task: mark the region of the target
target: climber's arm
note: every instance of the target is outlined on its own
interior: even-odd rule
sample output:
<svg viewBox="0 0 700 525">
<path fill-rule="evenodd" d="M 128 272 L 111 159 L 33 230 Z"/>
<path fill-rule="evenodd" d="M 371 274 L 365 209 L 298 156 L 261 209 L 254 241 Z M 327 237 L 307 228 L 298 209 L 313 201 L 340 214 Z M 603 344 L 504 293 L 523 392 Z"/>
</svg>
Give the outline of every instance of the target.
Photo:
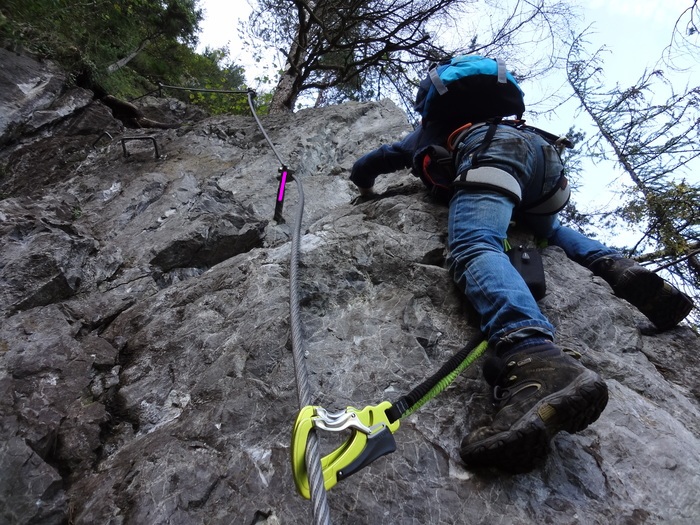
<svg viewBox="0 0 700 525">
<path fill-rule="evenodd" d="M 388 145 L 384 145 L 358 159 L 353 166 L 350 179 L 358 188 L 362 196 L 372 195 L 375 178 L 379 175 L 393 172 L 411 167 L 419 131 L 414 131 L 401 141 Z"/>
</svg>

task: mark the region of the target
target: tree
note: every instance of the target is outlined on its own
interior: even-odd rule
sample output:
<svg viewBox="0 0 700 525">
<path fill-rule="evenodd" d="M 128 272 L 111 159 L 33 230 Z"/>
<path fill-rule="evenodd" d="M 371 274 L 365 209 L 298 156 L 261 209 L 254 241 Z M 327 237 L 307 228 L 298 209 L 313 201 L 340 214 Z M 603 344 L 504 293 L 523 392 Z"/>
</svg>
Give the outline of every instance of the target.
<svg viewBox="0 0 700 525">
<path fill-rule="evenodd" d="M 95 0 L 87 3 L 74 0 L 6 0 L 0 9 L 4 17 L 4 23 L 0 25 L 0 36 L 3 40 L 24 45 L 44 56 L 56 60 L 75 76 L 99 81 L 119 71 L 146 50 L 156 51 L 166 49 L 165 43 L 187 47 L 194 45 L 202 12 L 197 7 L 198 0 Z"/>
<path fill-rule="evenodd" d="M 676 94 L 673 84 L 660 69 L 645 72 L 633 86 L 607 89 L 603 86 L 601 49 L 590 57 L 584 51 L 583 37 L 579 36 L 572 44 L 567 61 L 567 79 L 582 109 L 588 115 L 599 132 L 591 137 L 586 145 L 592 157 L 602 160 L 613 160 L 631 182 L 621 196 L 620 204 L 609 215 L 624 222 L 639 233 L 637 241 L 627 249 L 628 255 L 668 271 L 697 299 L 700 293 L 700 185 L 688 181 L 686 177 L 700 160 L 700 86 Z M 661 93 L 666 93 L 664 101 L 656 102 Z"/>
<path fill-rule="evenodd" d="M 197 0 L 123 0 L 112 4 L 116 16 L 105 15 L 124 28 L 122 34 L 131 36 L 132 48 L 122 57 L 105 68 L 108 73 L 112 73 L 123 67 L 136 57 L 148 44 L 160 38 L 167 40 L 177 40 L 182 43 L 194 44 L 196 40 L 196 32 L 202 17 L 201 10 L 196 8 Z"/>
<path fill-rule="evenodd" d="M 309 91 L 317 93 L 317 104 L 353 99 L 375 99 L 388 92 L 402 99 L 409 108 L 416 80 L 429 63 L 459 52 L 487 53 L 498 52 L 506 58 L 517 53 L 524 35 L 530 35 L 533 41 L 554 43 L 553 34 L 568 27 L 569 9 L 565 2 L 529 1 L 514 0 L 506 5 L 487 2 L 491 12 L 502 14 L 498 20 L 492 20 L 477 11 L 478 0 L 257 0 L 248 25 L 251 37 L 261 43 L 283 50 L 285 64 L 274 93 L 270 112 L 292 111 L 300 95 Z M 479 20 L 488 19 L 491 23 L 482 42 L 477 39 L 483 27 L 469 26 L 467 15 L 470 7 Z M 547 58 L 539 61 L 539 69 L 544 70 L 555 60 L 551 47 Z M 441 43 L 439 35 L 460 35 L 457 43 Z M 533 67 L 526 75 L 535 74 L 537 68 Z"/>
<path fill-rule="evenodd" d="M 186 92 L 186 100 L 191 103 L 205 107 L 210 114 L 250 114 L 247 96 L 224 93 L 220 91 L 244 91 L 245 81 L 244 71 L 242 67 L 228 63 L 228 50 L 206 48 L 201 54 L 197 54 L 182 62 L 185 66 L 180 73 L 180 85 L 184 87 L 202 88 L 216 91 L 214 92 Z"/>
<path fill-rule="evenodd" d="M 195 52 L 196 36 L 201 15 L 197 0 L 96 0 L 85 2 L 74 0 L 5 0 L 0 6 L 0 42 L 9 46 L 20 45 L 59 63 L 76 84 L 93 90 L 99 98 L 107 93 L 123 99 L 133 99 L 155 90 L 159 84 L 222 90 L 242 90 L 245 84 L 244 70 L 230 61 L 228 49 L 207 49 L 201 53 Z M 208 94 L 173 91 L 171 95 L 205 107 L 211 113 L 249 113 L 246 97 L 219 93 Z"/>
<path fill-rule="evenodd" d="M 688 55 L 693 56 L 697 61 L 698 41 L 700 37 L 700 5 L 698 5 L 698 0 L 689 0 L 689 5 L 680 15 L 676 21 L 671 38 L 671 42 L 665 51 L 664 58 L 669 65 L 673 64 L 675 58 L 680 50 L 682 55 Z"/>
</svg>

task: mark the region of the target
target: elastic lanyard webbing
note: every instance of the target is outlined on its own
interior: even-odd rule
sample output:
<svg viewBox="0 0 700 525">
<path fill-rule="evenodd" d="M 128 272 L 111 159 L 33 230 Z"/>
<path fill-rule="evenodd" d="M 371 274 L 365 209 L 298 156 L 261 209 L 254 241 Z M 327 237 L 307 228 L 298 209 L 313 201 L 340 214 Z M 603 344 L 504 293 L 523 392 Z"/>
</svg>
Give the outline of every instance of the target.
<svg viewBox="0 0 700 525">
<path fill-rule="evenodd" d="M 458 352 L 443 365 L 435 374 L 419 385 L 406 395 L 402 397 L 386 411 L 387 418 L 392 423 L 411 414 L 448 387 L 460 373 L 482 355 L 488 346 L 481 333 L 474 337 Z"/>
</svg>

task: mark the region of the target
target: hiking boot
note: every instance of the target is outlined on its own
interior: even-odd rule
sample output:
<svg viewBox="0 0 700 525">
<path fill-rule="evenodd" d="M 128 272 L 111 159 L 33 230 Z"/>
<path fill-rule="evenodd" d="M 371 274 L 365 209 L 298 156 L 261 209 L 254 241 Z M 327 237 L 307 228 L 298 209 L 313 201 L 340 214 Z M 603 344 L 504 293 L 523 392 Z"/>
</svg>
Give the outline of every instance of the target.
<svg viewBox="0 0 700 525">
<path fill-rule="evenodd" d="M 560 353 L 554 357 L 539 357 L 525 353 L 516 354 L 504 361 L 498 358 L 492 358 L 484 365 L 484 374 L 488 382 L 494 387 L 493 394 L 498 410 L 491 425 L 479 428 L 462 440 L 460 454 L 466 465 L 472 467 L 496 467 L 509 472 L 517 473 L 530 471 L 546 457 L 551 439 L 560 431 L 574 433 L 583 430 L 597 419 L 607 404 L 608 396 L 607 386 L 599 375 L 581 365 L 577 360 L 562 352 L 551 343 L 546 343 Z"/>
<path fill-rule="evenodd" d="M 694 307 L 692 300 L 657 274 L 647 269 L 630 259 L 620 258 L 604 257 L 593 262 L 590 267 L 594 274 L 600 276 L 610 285 L 617 296 L 623 298 L 634 306 L 643 314 L 661 331 L 667 330 L 674 327 L 684 319 Z"/>
</svg>

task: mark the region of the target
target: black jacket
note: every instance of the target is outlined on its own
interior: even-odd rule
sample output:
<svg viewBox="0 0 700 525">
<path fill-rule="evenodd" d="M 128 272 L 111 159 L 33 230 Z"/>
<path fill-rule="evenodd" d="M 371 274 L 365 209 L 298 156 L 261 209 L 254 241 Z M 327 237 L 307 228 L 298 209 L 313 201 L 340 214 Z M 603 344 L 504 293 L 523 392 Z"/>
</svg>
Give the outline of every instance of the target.
<svg viewBox="0 0 700 525">
<path fill-rule="evenodd" d="M 389 145 L 384 145 L 358 159 L 353 166 L 350 179 L 354 183 L 361 188 L 371 188 L 377 176 L 381 174 L 391 173 L 399 170 L 411 168 L 416 176 L 419 176 L 413 159 L 420 157 L 426 147 L 437 144 L 445 145 L 449 133 L 435 126 L 425 127 L 419 125 L 416 129 L 402 140 Z"/>
</svg>

